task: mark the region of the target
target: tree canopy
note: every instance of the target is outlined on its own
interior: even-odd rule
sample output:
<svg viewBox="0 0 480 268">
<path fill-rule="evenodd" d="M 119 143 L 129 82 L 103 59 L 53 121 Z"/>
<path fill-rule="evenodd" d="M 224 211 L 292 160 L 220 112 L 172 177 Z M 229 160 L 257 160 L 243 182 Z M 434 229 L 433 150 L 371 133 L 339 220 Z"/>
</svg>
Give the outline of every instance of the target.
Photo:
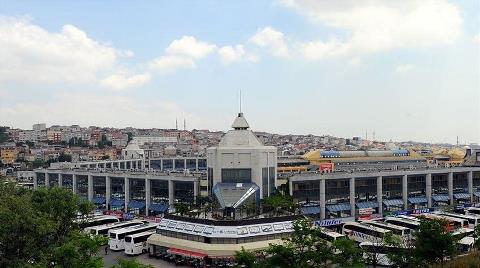
<svg viewBox="0 0 480 268">
<path fill-rule="evenodd" d="M 87 213 L 93 209 L 92 204 L 80 199 L 69 190 L 60 188 L 43 188 L 35 190 L 20 188 L 8 183 L 1 183 L 0 188 L 0 267 L 102 267 L 102 258 L 95 255 L 104 241 L 99 238 L 92 238 L 88 235 L 82 233 L 75 221 L 78 212 Z"/>
</svg>

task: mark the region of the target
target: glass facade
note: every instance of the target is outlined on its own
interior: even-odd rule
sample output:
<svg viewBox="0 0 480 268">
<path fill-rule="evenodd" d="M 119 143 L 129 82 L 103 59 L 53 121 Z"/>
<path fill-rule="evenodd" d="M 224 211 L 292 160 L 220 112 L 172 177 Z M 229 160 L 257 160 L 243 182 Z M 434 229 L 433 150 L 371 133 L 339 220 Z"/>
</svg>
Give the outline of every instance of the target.
<svg viewBox="0 0 480 268">
<path fill-rule="evenodd" d="M 194 191 L 193 186 L 194 188 L 194 184 L 193 182 L 175 181 L 174 184 L 174 193 L 175 199 L 176 199 L 181 202 L 186 202 L 190 203 L 194 201 Z"/>
<path fill-rule="evenodd" d="M 262 190 L 263 190 L 262 194 L 262 198 L 264 198 L 268 196 L 268 185 L 269 181 L 268 172 L 268 168 L 262 168 Z"/>
<path fill-rule="evenodd" d="M 417 176 L 408 176 L 407 181 L 407 189 L 409 196 L 425 196 L 426 184 L 426 180 L 425 175 L 419 175 Z"/>
<path fill-rule="evenodd" d="M 439 194 L 447 194 L 448 192 L 448 175 L 446 174 L 433 174 L 432 177 L 432 195 Z"/>
<path fill-rule="evenodd" d="M 159 160 L 150 160 L 150 168 L 156 170 L 161 170 L 161 160 L 157 159 Z"/>
<path fill-rule="evenodd" d="M 185 159 L 177 159 L 173 160 L 175 161 L 175 169 L 180 170 L 185 169 Z"/>
<path fill-rule="evenodd" d="M 102 176 L 93 176 L 93 196 L 96 197 L 100 197 L 98 196 L 105 197 L 106 197 L 106 177 Z"/>
<path fill-rule="evenodd" d="M 369 201 L 376 200 L 377 192 L 377 179 L 375 178 L 356 178 L 355 181 L 355 197 L 356 201 Z"/>
<path fill-rule="evenodd" d="M 151 198 L 152 202 L 157 203 L 164 201 L 168 203 L 169 198 L 168 197 L 169 190 L 168 187 L 168 181 L 160 180 L 151 180 Z"/>
<path fill-rule="evenodd" d="M 69 174 L 63 174 L 62 177 L 62 186 L 65 188 L 69 189 L 73 189 L 73 175 Z"/>
<path fill-rule="evenodd" d="M 221 169 L 221 181 L 225 183 L 251 183 L 251 169 L 248 168 L 244 169 L 236 169 L 232 168 L 228 169 L 223 168 L 225 169 Z"/>
<path fill-rule="evenodd" d="M 402 177 L 383 177 L 382 180 L 383 185 L 382 186 L 383 193 L 384 197 L 391 199 L 402 198 L 403 194 L 402 189 L 403 191 L 402 182 Z"/>
<path fill-rule="evenodd" d="M 58 179 L 58 174 L 49 174 L 49 186 L 53 187 L 55 186 L 59 186 Z"/>
<path fill-rule="evenodd" d="M 84 175 L 77 175 L 77 193 L 80 197 L 87 198 L 88 198 L 88 176 Z"/>
<path fill-rule="evenodd" d="M 275 191 L 275 167 L 269 167 L 269 187 L 270 195 L 274 193 Z"/>
<path fill-rule="evenodd" d="M 301 181 L 297 182 L 293 182 L 292 185 L 292 193 L 294 198 L 300 202 L 303 201 L 319 201 L 320 197 L 319 196 L 320 188 L 319 190 L 320 185 L 319 181 Z"/>
<path fill-rule="evenodd" d="M 45 173 L 36 173 L 37 180 L 37 184 L 40 188 L 41 187 L 45 186 Z"/>
</svg>

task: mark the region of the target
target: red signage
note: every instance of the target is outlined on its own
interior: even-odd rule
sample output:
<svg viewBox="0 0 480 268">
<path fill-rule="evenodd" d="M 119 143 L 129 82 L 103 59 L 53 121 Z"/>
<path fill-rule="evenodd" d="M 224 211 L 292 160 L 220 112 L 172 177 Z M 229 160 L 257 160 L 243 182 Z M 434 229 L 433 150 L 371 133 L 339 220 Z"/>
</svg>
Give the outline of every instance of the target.
<svg viewBox="0 0 480 268">
<path fill-rule="evenodd" d="M 319 166 L 319 171 L 322 172 L 332 172 L 334 167 L 334 163 L 320 163 Z"/>
</svg>

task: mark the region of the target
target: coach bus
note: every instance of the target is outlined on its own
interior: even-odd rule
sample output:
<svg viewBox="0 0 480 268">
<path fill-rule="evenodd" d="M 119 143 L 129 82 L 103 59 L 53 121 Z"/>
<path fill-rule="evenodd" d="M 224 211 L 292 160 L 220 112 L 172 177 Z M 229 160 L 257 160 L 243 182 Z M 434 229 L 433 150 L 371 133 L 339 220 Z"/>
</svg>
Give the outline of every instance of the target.
<svg viewBox="0 0 480 268">
<path fill-rule="evenodd" d="M 392 224 L 387 222 L 373 221 L 363 221 L 363 223 L 373 226 L 389 230 L 394 234 L 403 237 L 407 237 L 411 235 L 411 231 L 409 228 Z"/>
<path fill-rule="evenodd" d="M 343 225 L 342 233 L 354 240 L 360 243 L 362 242 L 369 241 L 373 242 L 374 241 L 383 240 L 384 236 L 391 231 L 385 229 L 356 222 L 348 222 Z"/>
<path fill-rule="evenodd" d="M 388 257 L 389 252 L 391 254 L 405 252 L 409 248 L 390 246 L 392 245 L 386 245 L 382 243 L 363 242 L 358 245 L 364 252 L 364 259 L 368 260 L 370 256 L 375 256 L 376 261 L 376 265 L 387 266 L 392 266 L 392 263 Z"/>
<path fill-rule="evenodd" d="M 124 252 L 128 255 L 138 255 L 146 252 L 148 248 L 147 241 L 147 240 L 151 235 L 155 233 L 155 231 L 145 231 L 147 232 L 143 232 L 129 235 L 125 237 L 124 248 L 125 246 Z"/>
<path fill-rule="evenodd" d="M 133 234 L 149 231 L 155 231 L 155 230 L 158 225 L 159 224 L 151 223 L 147 223 L 141 225 L 133 226 L 119 229 L 109 230 L 108 234 L 109 238 L 108 244 L 109 244 L 110 249 L 116 251 L 120 250 L 124 250 L 124 240 L 126 236 Z"/>
<path fill-rule="evenodd" d="M 386 223 L 390 223 L 391 224 L 408 228 L 414 231 L 418 229 L 420 225 L 420 222 L 417 220 L 413 220 L 405 218 L 397 217 L 386 217 L 385 220 Z"/>
<path fill-rule="evenodd" d="M 460 219 L 447 216 L 432 214 L 421 214 L 423 215 L 418 215 L 419 218 L 424 218 L 428 220 L 440 220 L 445 222 L 445 229 L 450 232 L 460 228 L 467 228 L 469 225 L 468 220 Z"/>
<path fill-rule="evenodd" d="M 79 227 L 83 229 L 88 227 L 102 225 L 111 223 L 115 223 L 120 221 L 117 216 L 103 215 L 101 216 L 96 216 L 89 218 L 80 218 L 75 221 L 75 222 L 79 224 Z"/>
<path fill-rule="evenodd" d="M 468 215 L 453 213 L 441 212 L 437 213 L 444 216 L 466 220 L 468 221 L 469 228 L 473 228 L 480 223 L 480 216 L 474 215 Z"/>
<path fill-rule="evenodd" d="M 87 233 L 93 236 L 94 235 L 98 235 L 106 237 L 108 236 L 108 231 L 114 229 L 124 228 L 132 226 L 140 225 L 146 223 L 146 221 L 133 220 L 131 221 L 118 222 L 106 224 L 95 226 L 88 227 L 84 229 L 85 233 Z"/>
</svg>

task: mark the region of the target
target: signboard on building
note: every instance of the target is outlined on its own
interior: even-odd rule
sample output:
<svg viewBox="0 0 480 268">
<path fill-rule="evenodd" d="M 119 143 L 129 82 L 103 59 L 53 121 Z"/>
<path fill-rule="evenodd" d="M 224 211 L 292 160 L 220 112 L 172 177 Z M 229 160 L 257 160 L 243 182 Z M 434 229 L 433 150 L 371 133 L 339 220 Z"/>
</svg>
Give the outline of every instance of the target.
<svg viewBox="0 0 480 268">
<path fill-rule="evenodd" d="M 324 227 L 329 226 L 338 225 L 342 224 L 342 220 L 340 219 L 324 219 L 326 220 L 316 221 L 315 220 L 315 225 L 317 226 Z"/>
<path fill-rule="evenodd" d="M 319 166 L 319 171 L 323 173 L 326 173 L 333 172 L 334 168 L 334 163 L 320 163 Z"/>
</svg>

